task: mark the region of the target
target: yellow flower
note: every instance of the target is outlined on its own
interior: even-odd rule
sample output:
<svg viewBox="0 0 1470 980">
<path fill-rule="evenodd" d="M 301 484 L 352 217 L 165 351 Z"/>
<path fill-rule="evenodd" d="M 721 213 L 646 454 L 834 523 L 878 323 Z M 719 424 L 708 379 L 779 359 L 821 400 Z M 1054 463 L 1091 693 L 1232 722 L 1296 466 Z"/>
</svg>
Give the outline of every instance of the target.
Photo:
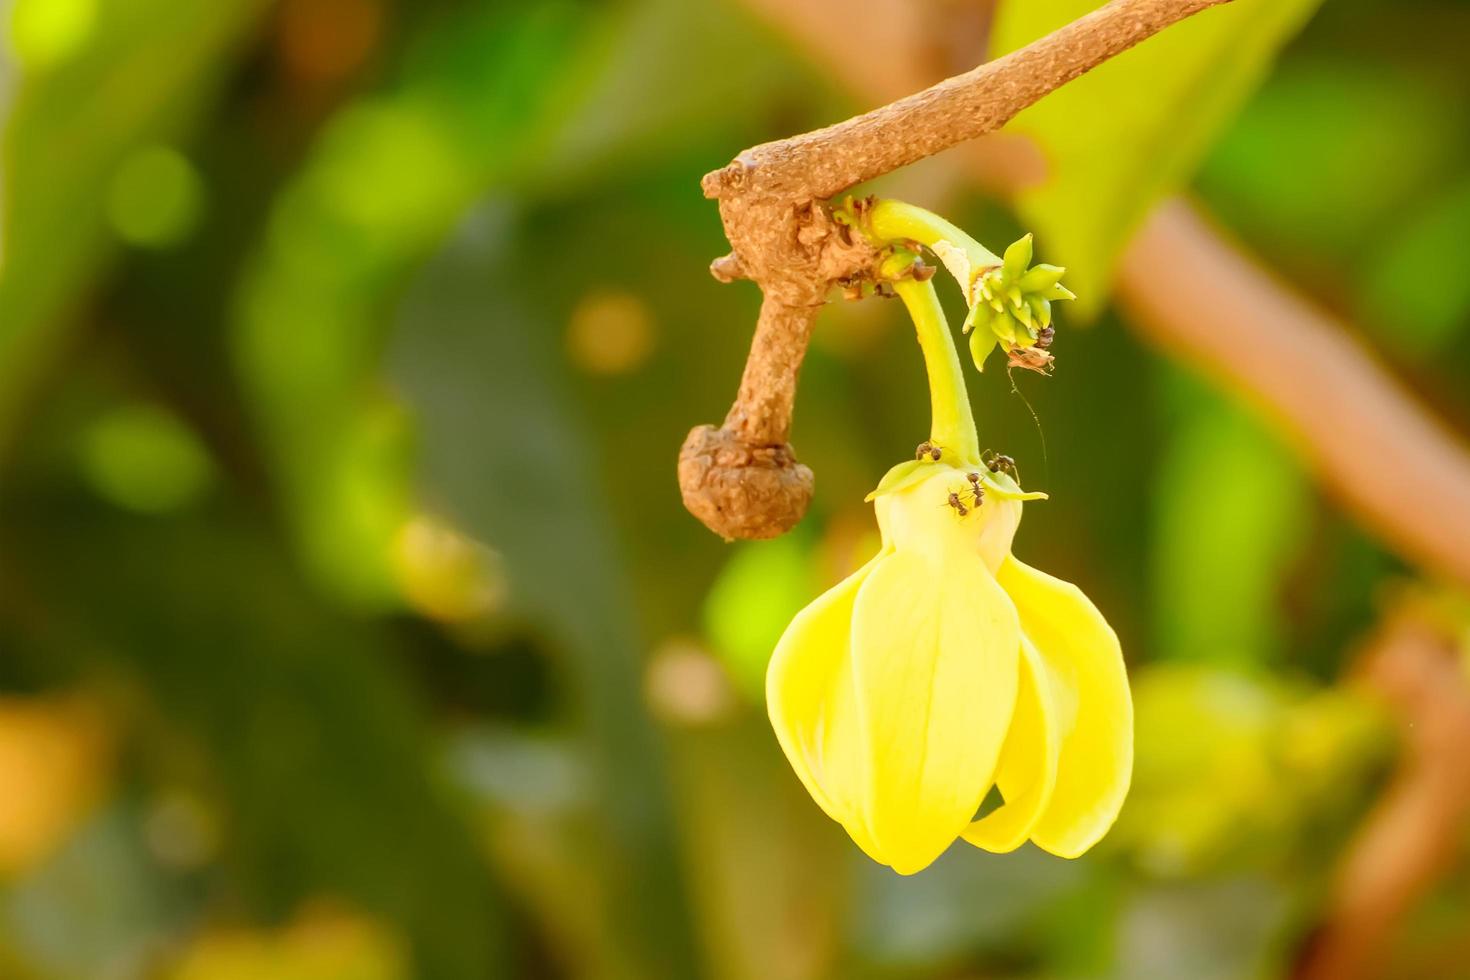
<svg viewBox="0 0 1470 980">
<path fill-rule="evenodd" d="M 1098 610 L 1076 587 L 1023 564 L 1010 553 L 1024 496 L 1006 474 L 964 465 L 934 462 L 901 464 L 875 501 L 883 542 L 877 557 L 799 612 L 776 647 L 766 678 L 769 715 L 785 755 L 814 799 L 870 857 L 906 875 L 927 867 L 959 837 L 993 852 L 1011 851 L 1028 839 L 1058 856 L 1077 857 L 1098 841 L 1113 823 L 1126 793 L 1132 770 L 1132 706 L 1118 640 Z M 976 815 L 992 786 L 998 786 L 1004 805 L 976 820 Z"/>
</svg>

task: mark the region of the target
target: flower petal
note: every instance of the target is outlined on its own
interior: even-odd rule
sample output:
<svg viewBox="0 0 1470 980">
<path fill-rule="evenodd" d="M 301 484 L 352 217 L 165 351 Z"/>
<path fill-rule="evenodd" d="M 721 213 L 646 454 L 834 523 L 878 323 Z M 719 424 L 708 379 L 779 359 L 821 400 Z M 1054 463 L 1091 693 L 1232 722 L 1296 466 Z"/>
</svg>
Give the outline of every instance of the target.
<svg viewBox="0 0 1470 980">
<path fill-rule="evenodd" d="M 898 549 L 878 563 L 859 590 L 853 612 L 852 655 L 860 727 L 867 741 L 868 782 L 864 808 L 876 858 L 903 875 L 917 872 L 937 858 L 968 825 L 991 782 L 1016 701 L 1019 669 L 1019 629 L 1015 610 L 978 555 L 965 547 L 921 552 Z"/>
<path fill-rule="evenodd" d="M 996 782 L 1005 801 L 1003 806 L 970 825 L 962 836 L 970 843 L 996 853 L 1010 852 L 1025 842 L 1050 802 L 1055 784 L 1061 738 L 1052 692 L 1053 680 L 1044 660 L 1031 642 L 1022 635 L 1020 686 L 1016 710 L 999 762 Z"/>
<path fill-rule="evenodd" d="M 858 725 L 850 652 L 853 607 L 859 588 L 884 555 L 879 556 L 813 601 L 795 617 L 778 642 L 768 667 L 766 683 L 768 715 L 785 756 L 814 800 L 831 817 L 843 825 L 866 852 L 874 850 L 862 825 L 862 800 L 866 783 L 863 740 Z"/>
<path fill-rule="evenodd" d="M 1057 773 L 1051 801 L 1030 834 L 1034 843 L 1062 857 L 1078 857 L 1098 841 L 1114 822 L 1130 785 L 1133 757 L 1133 711 L 1126 673 L 1117 637 L 1098 610 L 1077 587 L 1032 568 L 1012 557 L 1001 566 L 997 578 L 1016 605 L 1024 633 L 1040 653 L 1052 684 L 1054 715 L 1062 736 Z"/>
</svg>

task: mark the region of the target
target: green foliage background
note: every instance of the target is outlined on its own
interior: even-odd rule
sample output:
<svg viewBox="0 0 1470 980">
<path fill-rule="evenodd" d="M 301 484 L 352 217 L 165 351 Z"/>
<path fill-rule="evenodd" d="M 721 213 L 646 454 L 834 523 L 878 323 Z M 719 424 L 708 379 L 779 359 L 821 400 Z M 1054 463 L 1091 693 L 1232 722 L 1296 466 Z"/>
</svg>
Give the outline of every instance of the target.
<svg viewBox="0 0 1470 980">
<path fill-rule="evenodd" d="M 903 880 L 869 864 L 800 791 L 764 721 L 764 659 L 791 614 L 872 547 L 865 492 L 927 432 L 921 361 L 895 303 L 836 304 L 823 316 L 803 377 L 793 442 L 819 479 L 811 515 L 783 540 L 726 546 L 681 509 L 672 464 L 687 428 L 720 417 L 734 393 L 759 298 L 749 285 L 719 286 L 705 270 L 726 246 L 697 178 L 742 148 L 865 108 L 794 45 L 734 0 L 422 0 L 10 0 L 0 99 L 0 975 L 24 978 L 940 977 L 1283 977 L 1318 917 L 1333 868 L 1394 762 L 1392 727 L 1343 677 L 1386 592 L 1416 578 L 1333 507 L 1250 400 L 1142 349 L 1106 301 L 1115 254 L 1160 195 L 1185 185 L 1273 268 L 1349 321 L 1453 425 L 1470 432 L 1470 141 L 1456 121 L 1470 115 L 1470 5 L 1449 0 L 1242 1 L 1185 24 L 1044 101 L 1015 122 L 1049 154 L 1057 179 L 1007 206 L 904 174 L 880 185 L 950 215 L 995 248 L 1034 229 L 1040 258 L 1070 265 L 1083 308 L 1061 311 L 1054 378 L 987 376 L 971 385 L 984 443 L 1009 453 L 1051 500 L 1029 507 L 1017 551 L 1089 592 L 1122 634 L 1138 699 L 1139 764 L 1133 796 L 1110 840 L 1076 863 L 1025 850 L 1001 858 L 959 846 L 923 875 Z M 1464 856 L 1389 951 L 1395 977 L 1457 978 L 1470 902 Z M 1004 52 L 1096 5 L 1086 0 L 1002 0 L 990 41 Z"/>
</svg>

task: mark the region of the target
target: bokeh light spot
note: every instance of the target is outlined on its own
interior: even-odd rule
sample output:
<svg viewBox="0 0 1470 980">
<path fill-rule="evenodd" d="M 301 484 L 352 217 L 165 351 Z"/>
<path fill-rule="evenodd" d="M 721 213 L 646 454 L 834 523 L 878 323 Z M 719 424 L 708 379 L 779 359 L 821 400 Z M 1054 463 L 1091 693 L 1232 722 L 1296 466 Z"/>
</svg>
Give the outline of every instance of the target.
<svg viewBox="0 0 1470 980">
<path fill-rule="evenodd" d="M 649 663 L 645 680 L 646 698 L 655 715 L 668 723 L 690 726 L 712 725 L 726 719 L 736 707 L 736 700 L 728 677 L 718 660 L 700 645 L 687 639 L 675 638 L 664 643 L 655 651 Z"/>
<path fill-rule="evenodd" d="M 331 82 L 346 77 L 361 66 L 371 53 L 381 36 L 382 8 L 380 0 L 288 0 L 280 6 L 278 40 L 282 60 L 291 75 L 310 81 Z"/>
<path fill-rule="evenodd" d="M 84 476 L 101 497 L 125 509 L 146 513 L 172 511 L 196 500 L 212 481 L 214 469 L 207 453 L 194 434 L 172 416 L 152 406 L 140 405 L 118 410 L 97 421 L 84 435 L 81 450 L 81 466 Z"/>
<path fill-rule="evenodd" d="M 110 223 L 117 236 L 128 243 L 144 248 L 166 248 L 185 240 L 196 228 L 203 209 L 204 195 L 203 183 L 196 169 L 182 154 L 171 148 L 154 145 L 139 150 L 126 157 L 114 176 L 109 190 L 107 211 Z"/>
<path fill-rule="evenodd" d="M 96 0 L 16 0 L 10 19 L 10 46 L 18 62 L 30 70 L 45 69 L 61 63 L 79 51 L 92 32 L 96 18 Z"/>
<path fill-rule="evenodd" d="M 172 968 L 161 973 L 166 980 L 242 980 L 268 977 L 277 980 L 319 980 L 326 977 L 341 980 L 406 980 L 411 974 L 408 955 L 401 937 L 385 924 L 332 901 L 319 899 L 306 906 L 287 924 L 274 930 L 222 927 L 211 928 L 199 935 Z"/>
<path fill-rule="evenodd" d="M 574 364 L 591 375 L 616 375 L 634 371 L 646 361 L 655 344 L 654 319 L 646 303 L 631 293 L 610 290 L 590 293 L 577 304 L 569 321 L 566 340 L 569 354 Z"/>
<path fill-rule="evenodd" d="M 107 775 L 109 752 L 102 717 L 92 705 L 76 699 L 54 700 L 0 697 L 0 876 L 9 877 L 24 872 L 49 856 L 65 839 L 98 798 Z"/>
<path fill-rule="evenodd" d="M 404 524 L 394 539 L 393 562 L 404 597 L 412 607 L 430 618 L 452 623 L 468 622 L 485 617 L 500 607 L 506 595 L 507 585 L 498 555 L 468 538 L 441 521 L 426 515 L 416 515 Z"/>
</svg>

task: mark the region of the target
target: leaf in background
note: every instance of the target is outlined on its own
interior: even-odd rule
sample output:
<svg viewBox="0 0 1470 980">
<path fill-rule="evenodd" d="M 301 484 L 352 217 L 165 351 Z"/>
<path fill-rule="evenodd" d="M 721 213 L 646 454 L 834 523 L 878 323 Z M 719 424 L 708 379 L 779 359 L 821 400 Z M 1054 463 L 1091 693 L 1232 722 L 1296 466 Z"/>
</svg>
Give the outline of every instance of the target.
<svg viewBox="0 0 1470 980">
<path fill-rule="evenodd" d="M 1389 58 L 1365 63 L 1362 55 L 1296 57 L 1271 76 L 1221 139 L 1200 172 L 1199 188 L 1211 206 L 1230 216 L 1232 227 L 1271 243 L 1283 260 L 1300 262 L 1303 256 L 1319 255 L 1370 276 L 1382 258 L 1385 233 L 1422 205 L 1425 191 L 1459 175 L 1462 135 L 1443 122 L 1461 111 L 1452 88 L 1423 75 L 1419 66 L 1396 64 Z"/>
<path fill-rule="evenodd" d="M 764 704 L 764 680 L 767 663 L 785 628 L 809 600 L 820 592 L 815 559 L 805 534 L 799 529 L 772 541 L 742 543 L 735 547 L 710 589 L 703 608 L 704 630 L 740 690 L 752 703 Z"/>
<path fill-rule="evenodd" d="M 1079 316 L 1094 315 L 1107 299 L 1115 258 L 1155 201 L 1187 181 L 1219 132 L 1263 77 L 1277 51 L 1306 21 L 1321 0 L 1237 0 L 1191 17 L 1059 89 L 1019 115 L 1009 128 L 1035 138 L 1046 158 L 1049 172 L 1044 184 L 1020 192 L 1016 203 L 1025 223 L 1037 234 L 1040 254 L 1068 268 Z M 1009 0 L 1001 5 L 992 38 L 992 55 L 1008 53 L 1102 5 L 1098 0 Z"/>
<path fill-rule="evenodd" d="M 4 250 L 0 263 L 0 445 L 5 442 L 20 401 L 64 342 L 66 318 L 110 245 L 106 211 L 113 178 L 133 151 L 179 138 L 210 101 L 232 64 L 232 55 L 265 6 L 265 0 L 132 0 L 95 5 L 95 15 L 35 32 L 30 44 L 40 46 L 30 64 L 21 44 L 19 87 L 0 148 L 4 185 L 0 189 L 0 237 Z M 20 0 L 16 18 L 30 8 L 43 11 L 53 0 Z M 58 41 L 58 28 L 70 35 Z"/>
<path fill-rule="evenodd" d="M 458 238 L 421 273 L 403 304 L 391 358 L 393 373 L 413 406 L 422 430 L 423 479 L 428 500 L 503 555 L 514 602 L 565 653 L 575 728 L 588 759 L 598 880 L 606 890 L 598 904 L 626 948 L 613 952 L 647 978 L 696 976 L 687 907 L 679 874 L 663 747 L 642 701 L 643 661 L 627 570 L 616 547 L 598 459 L 569 407 L 570 394 L 559 356 L 560 337 L 547 320 L 544 298 L 527 294 L 540 281 L 530 259 L 507 247 L 513 230 L 508 214 L 486 206 L 466 221 Z"/>
<path fill-rule="evenodd" d="M 266 445 L 294 532 L 313 576 L 340 597 L 365 606 L 391 605 L 396 590 L 388 557 L 393 536 L 410 516 L 407 463 L 410 430 L 398 404 L 381 385 L 381 350 L 391 304 L 405 276 L 439 243 L 477 196 L 531 163 L 533 153 L 561 117 L 571 67 L 582 50 L 587 16 L 579 6 L 557 3 L 514 10 L 472 7 L 459 10 L 417 39 L 397 84 L 341 110 L 327 125 L 310 157 L 275 202 L 267 235 L 236 296 L 235 351 L 242 380 Z"/>
<path fill-rule="evenodd" d="M 1285 576 L 1302 549 L 1310 523 L 1311 501 L 1303 474 L 1286 449 L 1246 412 L 1194 380 L 1175 373 L 1165 399 L 1171 416 L 1169 437 L 1157 473 L 1153 543 L 1153 600 L 1157 656 L 1218 664 L 1259 664 L 1277 659 L 1282 651 Z"/>
<path fill-rule="evenodd" d="M 1464 264 L 1470 253 L 1470 182 L 1462 182 L 1435 197 L 1401 228 L 1380 252 L 1374 252 L 1368 268 L 1363 303 L 1369 310 L 1367 320 L 1379 329 L 1384 342 L 1397 351 L 1424 356 L 1443 348 L 1470 324 L 1470 276 L 1464 275 Z"/>
<path fill-rule="evenodd" d="M 43 500 L 0 528 L 7 572 L 25 585 L 27 613 L 16 644 L 44 661 L 82 661 L 93 675 L 111 679 L 135 719 L 142 753 L 165 778 L 198 784 L 227 814 L 223 857 L 229 880 L 254 916 L 267 919 L 285 914 L 312 895 L 337 895 L 396 925 L 413 945 L 419 976 L 436 980 L 467 980 L 508 975 L 508 937 L 500 898 L 464 814 L 432 773 L 437 755 L 413 681 L 391 657 L 383 632 L 324 608 L 265 530 L 253 521 L 101 516 Z M 17 625 L 0 616 L 0 636 Z"/>
</svg>

